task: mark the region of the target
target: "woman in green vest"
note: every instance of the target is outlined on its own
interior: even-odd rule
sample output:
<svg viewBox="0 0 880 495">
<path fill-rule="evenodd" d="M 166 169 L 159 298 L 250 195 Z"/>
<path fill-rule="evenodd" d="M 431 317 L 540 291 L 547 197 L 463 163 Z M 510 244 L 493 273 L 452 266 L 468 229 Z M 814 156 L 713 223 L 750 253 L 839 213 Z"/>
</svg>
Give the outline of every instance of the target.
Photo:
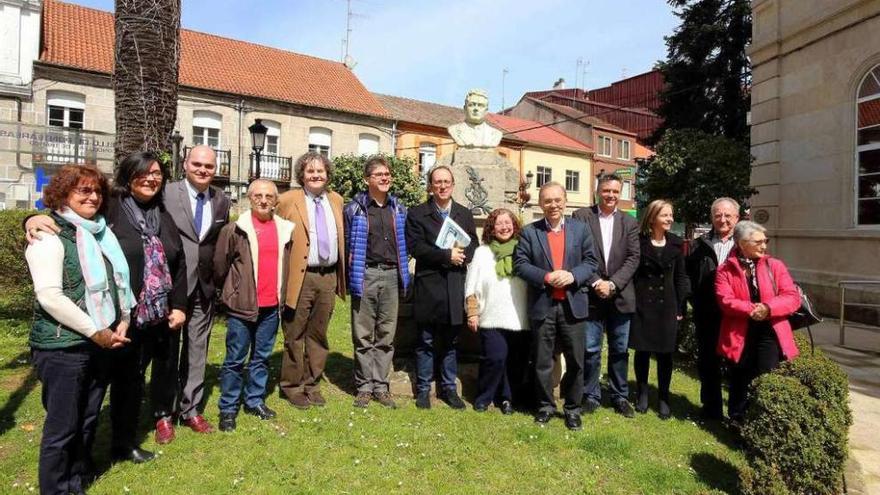
<svg viewBox="0 0 880 495">
<path fill-rule="evenodd" d="M 43 201 L 60 230 L 57 235 L 45 235 L 27 247 L 26 256 L 35 289 L 34 320 L 29 340 L 33 361 L 42 385 L 42 400 L 46 413 L 40 448 L 39 481 L 41 494 L 83 493 L 91 466 L 90 455 L 100 409 L 106 389 L 106 380 L 99 372 L 100 349 L 119 348 L 130 342 L 127 336 L 131 309 L 136 303 L 129 284 L 129 268 L 118 241 L 101 214 L 109 190 L 106 178 L 94 167 L 69 165 L 60 169 L 43 192 Z"/>
</svg>

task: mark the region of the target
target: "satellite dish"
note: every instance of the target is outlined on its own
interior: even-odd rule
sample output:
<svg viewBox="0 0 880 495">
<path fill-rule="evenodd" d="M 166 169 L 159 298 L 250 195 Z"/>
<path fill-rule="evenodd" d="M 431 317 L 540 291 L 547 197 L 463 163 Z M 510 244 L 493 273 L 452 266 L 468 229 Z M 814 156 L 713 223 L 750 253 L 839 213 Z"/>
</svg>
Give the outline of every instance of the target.
<svg viewBox="0 0 880 495">
<path fill-rule="evenodd" d="M 344 64 L 349 70 L 353 70 L 357 63 L 351 55 L 346 55 L 344 59 Z"/>
</svg>

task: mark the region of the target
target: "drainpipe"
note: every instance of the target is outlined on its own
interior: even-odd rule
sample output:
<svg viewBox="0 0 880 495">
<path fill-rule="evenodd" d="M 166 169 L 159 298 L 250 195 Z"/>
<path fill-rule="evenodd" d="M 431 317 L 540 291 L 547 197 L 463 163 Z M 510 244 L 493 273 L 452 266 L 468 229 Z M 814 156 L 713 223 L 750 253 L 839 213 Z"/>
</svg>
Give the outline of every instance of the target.
<svg viewBox="0 0 880 495">
<path fill-rule="evenodd" d="M 392 155 L 396 157 L 397 155 L 397 121 L 393 119 L 392 123 L 391 142 Z"/>
</svg>

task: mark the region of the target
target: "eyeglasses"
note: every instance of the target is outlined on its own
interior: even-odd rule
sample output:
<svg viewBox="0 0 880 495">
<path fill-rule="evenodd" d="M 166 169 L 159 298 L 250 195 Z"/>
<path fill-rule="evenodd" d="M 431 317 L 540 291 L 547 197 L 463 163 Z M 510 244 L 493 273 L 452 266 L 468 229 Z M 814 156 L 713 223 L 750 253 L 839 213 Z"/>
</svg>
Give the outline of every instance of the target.
<svg viewBox="0 0 880 495">
<path fill-rule="evenodd" d="M 145 180 L 149 179 L 160 180 L 163 178 L 163 173 L 160 171 L 152 171 L 136 177 L 137 180 Z"/>
<path fill-rule="evenodd" d="M 72 190 L 81 196 L 88 197 L 94 193 L 99 197 L 103 197 L 103 191 L 99 188 L 92 187 L 86 186 L 82 186 L 80 187 L 76 187 Z"/>
<path fill-rule="evenodd" d="M 379 173 L 374 173 L 370 174 L 371 179 L 372 178 L 386 178 L 391 177 L 391 173 L 389 172 L 377 172 Z"/>
<path fill-rule="evenodd" d="M 770 241 L 770 239 L 764 238 L 766 239 L 751 240 L 747 240 L 750 244 L 757 245 L 769 245 Z"/>
</svg>

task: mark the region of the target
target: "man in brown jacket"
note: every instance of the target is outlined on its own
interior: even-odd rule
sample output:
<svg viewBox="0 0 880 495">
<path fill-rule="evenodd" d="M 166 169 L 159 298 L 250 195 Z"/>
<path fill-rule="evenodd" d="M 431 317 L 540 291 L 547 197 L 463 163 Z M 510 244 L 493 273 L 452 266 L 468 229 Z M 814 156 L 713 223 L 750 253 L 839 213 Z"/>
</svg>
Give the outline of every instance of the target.
<svg viewBox="0 0 880 495">
<path fill-rule="evenodd" d="M 326 402 L 320 392 L 320 384 L 329 351 L 327 331 L 336 296 L 345 297 L 344 229 L 342 212 L 344 199 L 338 194 L 327 190 L 333 171 L 332 161 L 319 153 L 309 151 L 297 160 L 294 169 L 296 180 L 302 188 L 285 192 L 279 199 L 277 214 L 295 224 L 284 305 L 281 322 L 285 342 L 279 387 L 281 395 L 297 408 L 306 409 L 312 405 L 323 406 Z"/>
<path fill-rule="evenodd" d="M 226 355 L 220 373 L 219 426 L 222 432 L 235 430 L 239 403 L 244 402 L 244 412 L 266 420 L 276 415 L 264 402 L 269 373 L 267 362 L 274 346 L 278 328 L 278 317 L 289 260 L 294 224 L 273 214 L 278 197 L 277 187 L 270 181 L 257 179 L 247 188 L 251 209 L 242 213 L 236 222 L 228 224 L 221 230 L 214 255 L 214 274 L 217 287 L 222 287 L 221 302 L 227 313 Z M 250 354 L 247 384 L 243 383 L 244 364 Z"/>
</svg>

